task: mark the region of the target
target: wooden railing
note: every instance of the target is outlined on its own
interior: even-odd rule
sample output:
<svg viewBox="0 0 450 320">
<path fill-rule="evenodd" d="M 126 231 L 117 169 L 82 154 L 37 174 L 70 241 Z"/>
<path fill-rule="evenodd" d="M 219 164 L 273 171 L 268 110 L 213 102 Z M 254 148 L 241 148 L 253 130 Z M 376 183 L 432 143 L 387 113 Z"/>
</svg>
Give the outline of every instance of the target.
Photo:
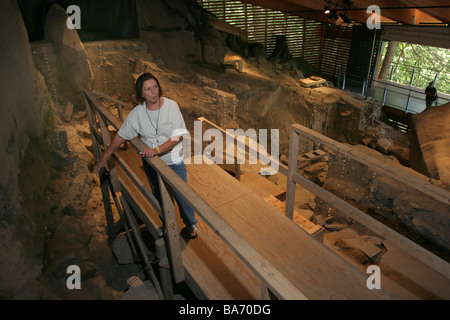
<svg viewBox="0 0 450 320">
<path fill-rule="evenodd" d="M 172 273 L 176 283 L 183 281 L 185 277 L 180 248 L 179 234 L 174 203 L 170 196 L 172 189 L 176 191 L 194 210 L 201 218 L 260 280 L 263 287 L 261 294 L 262 300 L 274 295 L 278 299 L 298 300 L 307 298 L 302 292 L 291 283 L 261 255 L 188 185 L 176 174 L 158 157 L 146 158 L 147 162 L 157 171 L 162 193 L 162 201 L 161 206 L 158 202 L 123 159 L 115 153 L 113 158 L 127 175 L 142 195 L 164 219 L 167 230 L 167 249 Z M 135 193 L 129 191 L 112 168 L 111 175 L 115 192 L 119 190 L 122 194 L 121 201 L 125 218 L 115 223 L 112 217 L 112 210 L 110 206 L 107 181 L 101 176 L 101 184 L 108 230 L 109 239 L 114 238 L 125 223 L 134 224 L 131 212 L 131 207 L 135 210 L 154 238 L 158 238 L 158 232 L 154 222 L 142 211 L 134 200 Z M 117 131 L 122 124 L 101 102 L 92 91 L 85 90 L 84 95 L 95 157 L 97 161 L 101 158 L 102 152 L 111 142 L 108 126 L 112 125 Z M 143 151 L 147 147 L 138 137 L 129 142 L 136 151 Z M 170 297 L 170 288 L 162 288 L 167 298 L 167 291 Z M 143 248 L 139 247 L 141 254 L 145 255 Z M 150 274 L 153 280 L 154 275 Z"/>
<path fill-rule="evenodd" d="M 387 240 L 391 240 L 400 248 L 404 250 L 420 261 L 447 277 L 450 278 L 450 265 L 439 257 L 380 222 L 369 216 L 369 215 L 304 177 L 297 172 L 297 165 L 299 150 L 300 137 L 304 137 L 313 141 L 318 145 L 322 146 L 333 152 L 339 153 L 345 156 L 350 157 L 369 166 L 380 174 L 390 177 L 402 183 L 406 183 L 413 188 L 449 206 L 450 195 L 447 191 L 427 182 L 422 181 L 411 175 L 400 174 L 390 166 L 385 166 L 375 159 L 364 157 L 347 146 L 331 139 L 301 125 L 293 124 L 290 130 L 290 139 L 288 167 L 277 161 L 279 172 L 287 177 L 287 185 L 285 215 L 292 220 L 294 209 L 296 185 L 300 185 L 326 202 Z M 223 141 L 233 141 L 235 149 L 240 149 L 244 155 L 253 152 L 266 163 L 279 160 L 267 156 L 263 153 L 259 153 L 258 146 L 253 145 L 246 140 L 238 142 L 238 138 L 204 118 L 199 118 L 202 123 L 202 133 L 211 128 L 221 131 Z M 240 166 L 234 154 L 235 176 L 239 181 L 240 175 Z"/>
<path fill-rule="evenodd" d="M 329 150 L 364 164 L 371 170 L 395 180 L 421 192 L 448 206 L 450 205 L 450 193 L 428 182 L 419 179 L 412 175 L 402 173 L 392 167 L 352 149 L 348 146 L 333 140 L 299 124 L 293 124 L 290 130 L 290 138 L 287 181 L 286 204 L 286 215 L 292 219 L 292 212 L 295 200 L 295 188 L 297 184 L 308 190 L 349 217 L 355 220 L 382 237 L 387 240 L 391 240 L 395 245 L 426 265 L 450 279 L 450 264 L 377 220 L 330 192 L 297 173 L 297 165 L 299 149 L 300 137 L 312 140 L 317 144 Z"/>
<path fill-rule="evenodd" d="M 251 161 L 247 157 L 254 154 L 254 158 L 259 161 L 260 164 L 274 164 L 276 167 L 276 171 L 286 175 L 288 171 L 286 166 L 284 164 L 280 163 L 278 157 L 273 157 L 266 152 L 268 151 L 261 152 L 261 145 L 256 141 L 250 141 L 248 136 L 241 136 L 233 134 L 216 125 L 203 117 L 197 118 L 202 124 L 202 139 L 204 136 L 206 131 L 210 129 L 214 129 L 222 135 L 222 142 L 227 143 L 229 140 L 233 145 L 234 149 L 230 151 L 234 154 L 227 154 L 228 150 L 224 150 L 225 157 L 233 157 L 233 161 L 236 179 L 240 181 L 240 167 L 241 165 L 240 160 L 244 164 Z M 202 153 L 205 148 L 208 141 L 202 140 Z"/>
</svg>

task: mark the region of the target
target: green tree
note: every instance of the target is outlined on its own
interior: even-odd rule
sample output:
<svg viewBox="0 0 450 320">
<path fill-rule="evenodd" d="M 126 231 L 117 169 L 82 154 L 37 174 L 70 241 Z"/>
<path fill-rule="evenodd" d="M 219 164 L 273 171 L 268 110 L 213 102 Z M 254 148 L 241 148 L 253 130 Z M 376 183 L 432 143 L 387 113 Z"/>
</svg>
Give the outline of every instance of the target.
<svg viewBox="0 0 450 320">
<path fill-rule="evenodd" d="M 391 62 L 389 63 L 390 56 L 388 48 L 393 46 L 385 46 L 383 54 L 383 66 L 380 72 L 380 77 L 386 75 L 386 68 L 389 68 L 388 79 L 392 76 L 391 81 L 419 88 L 425 88 L 429 82 L 436 80 L 436 86 L 440 92 L 450 94 L 450 51 L 449 49 L 412 44 L 403 42 L 399 42 L 397 46 Z"/>
</svg>

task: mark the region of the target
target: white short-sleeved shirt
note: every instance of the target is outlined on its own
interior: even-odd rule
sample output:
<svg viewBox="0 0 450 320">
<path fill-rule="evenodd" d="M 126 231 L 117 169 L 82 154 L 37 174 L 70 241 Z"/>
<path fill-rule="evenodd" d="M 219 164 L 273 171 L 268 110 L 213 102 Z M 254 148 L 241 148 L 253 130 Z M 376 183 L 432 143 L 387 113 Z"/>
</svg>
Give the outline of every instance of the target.
<svg viewBox="0 0 450 320">
<path fill-rule="evenodd" d="M 140 135 L 141 140 L 150 148 L 154 148 L 164 143 L 173 137 L 177 136 L 188 135 L 184 120 L 178 105 L 174 100 L 164 97 L 162 105 L 159 110 L 152 111 L 147 109 L 145 102 L 136 106 L 128 115 L 118 132 L 119 136 L 126 140 L 131 140 Z M 182 143 L 180 142 L 169 152 L 159 156 L 166 164 L 178 164 L 182 162 L 184 158 Z"/>
</svg>

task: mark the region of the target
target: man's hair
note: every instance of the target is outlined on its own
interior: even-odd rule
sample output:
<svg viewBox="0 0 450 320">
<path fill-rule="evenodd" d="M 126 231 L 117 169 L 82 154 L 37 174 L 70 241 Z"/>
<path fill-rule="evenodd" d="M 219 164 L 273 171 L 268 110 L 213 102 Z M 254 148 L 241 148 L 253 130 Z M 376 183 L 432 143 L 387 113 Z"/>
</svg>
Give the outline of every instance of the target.
<svg viewBox="0 0 450 320">
<path fill-rule="evenodd" d="M 153 79 L 155 80 L 158 86 L 159 90 L 159 97 L 163 96 L 162 95 L 162 89 L 158 80 L 153 74 L 147 72 L 140 75 L 136 81 L 136 97 L 139 102 L 144 102 L 143 96 L 142 95 L 142 91 L 143 83 L 148 80 Z"/>
</svg>

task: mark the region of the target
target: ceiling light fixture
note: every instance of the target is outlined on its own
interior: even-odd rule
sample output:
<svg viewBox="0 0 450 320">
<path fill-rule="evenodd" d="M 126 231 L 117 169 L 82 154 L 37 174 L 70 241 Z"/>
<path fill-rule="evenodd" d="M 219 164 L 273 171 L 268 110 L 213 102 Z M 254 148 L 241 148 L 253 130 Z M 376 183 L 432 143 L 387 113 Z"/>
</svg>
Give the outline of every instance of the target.
<svg viewBox="0 0 450 320">
<path fill-rule="evenodd" d="M 348 11 L 353 4 L 353 1 L 349 0 L 343 0 L 342 5 L 337 3 L 335 3 L 331 0 L 325 0 L 326 3 L 324 7 L 324 12 L 325 14 L 329 14 L 328 19 L 329 20 L 339 25 L 342 23 L 344 23 L 350 26 L 354 25 L 353 24 L 351 20 L 349 19 L 348 15 Z"/>
<path fill-rule="evenodd" d="M 335 9 L 331 9 L 330 12 L 330 16 L 329 14 L 328 20 L 336 21 L 338 20 L 337 11 Z"/>
</svg>

